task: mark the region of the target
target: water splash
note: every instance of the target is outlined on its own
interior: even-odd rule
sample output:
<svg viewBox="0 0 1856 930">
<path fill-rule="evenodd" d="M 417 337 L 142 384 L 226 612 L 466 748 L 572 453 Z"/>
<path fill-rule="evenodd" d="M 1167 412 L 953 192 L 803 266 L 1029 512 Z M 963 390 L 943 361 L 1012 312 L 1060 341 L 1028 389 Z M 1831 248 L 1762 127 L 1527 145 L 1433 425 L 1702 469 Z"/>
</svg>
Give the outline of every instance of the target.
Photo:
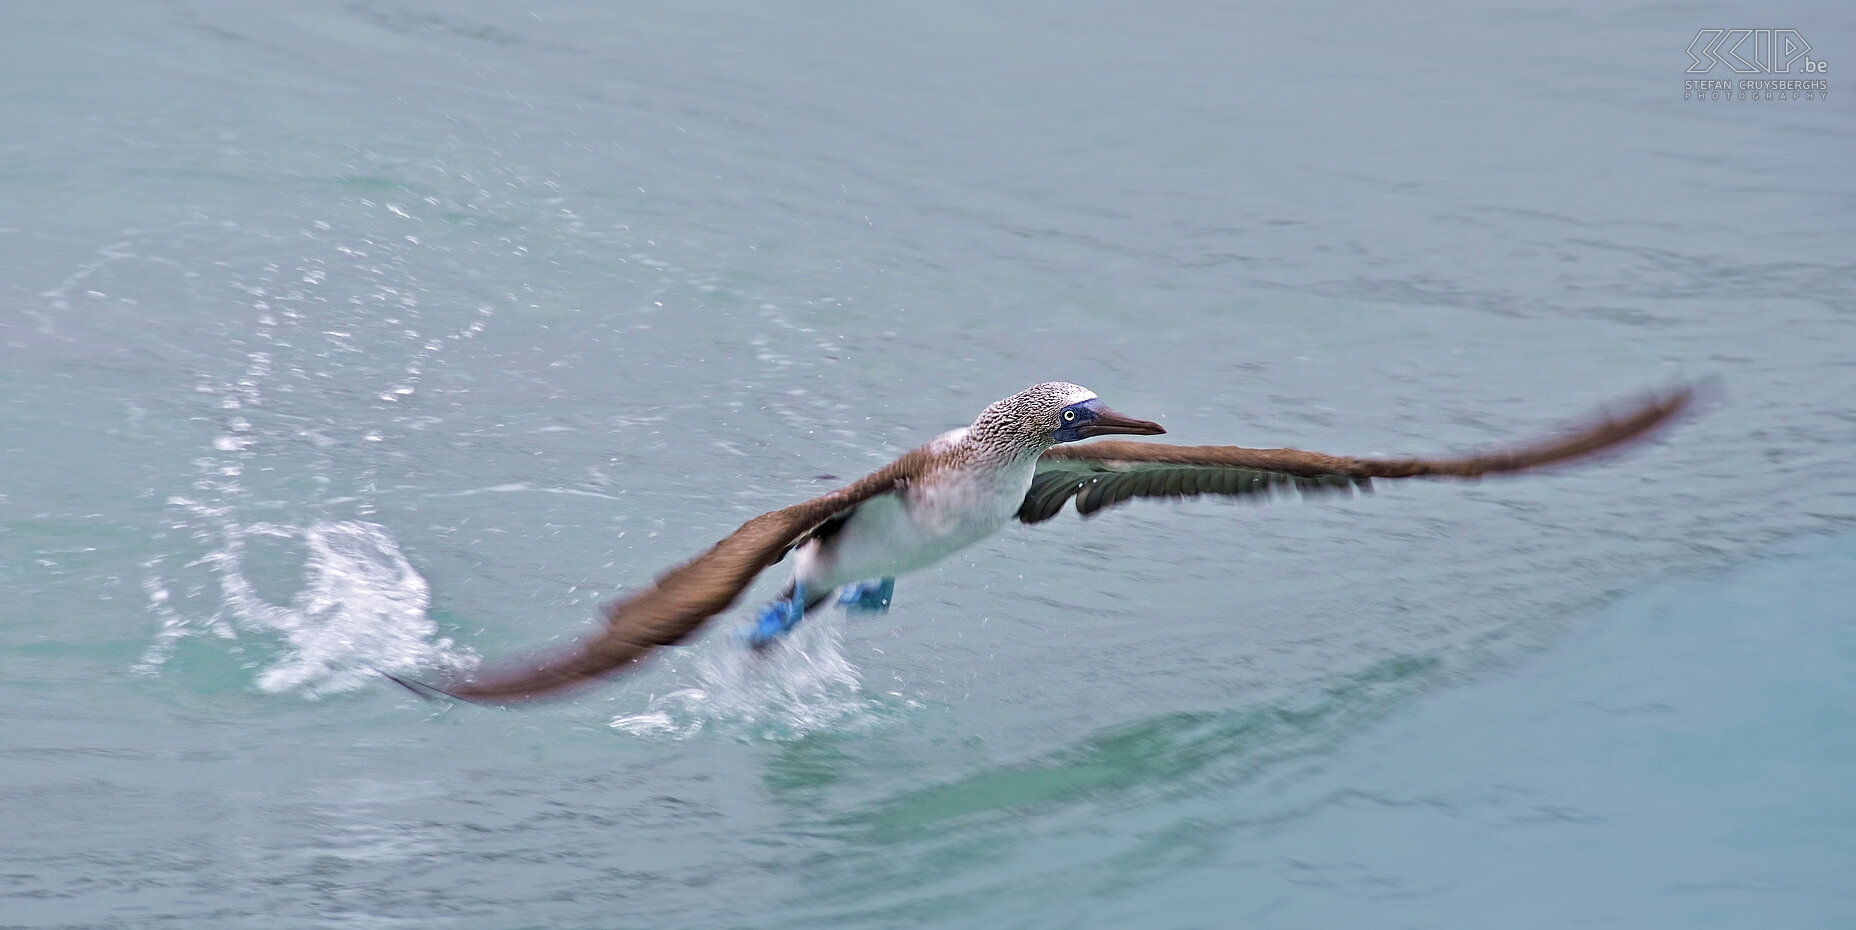
<svg viewBox="0 0 1856 930">
<path fill-rule="evenodd" d="M 171 585 L 158 574 L 159 560 L 151 564 L 144 588 L 163 626 L 138 668 L 150 674 L 163 665 L 183 638 L 204 634 L 235 640 L 244 632 L 280 637 L 284 650 L 259 670 L 256 685 L 268 693 L 300 691 L 312 697 L 353 690 L 378 682 L 377 672 L 425 669 L 464 670 L 475 664 L 475 657 L 456 648 L 450 639 L 434 639 L 438 625 L 428 617 L 430 586 L 411 565 L 384 526 L 360 521 L 321 521 L 301 528 L 270 523 L 220 526 L 216 547 L 186 568 L 205 568 L 216 582 L 218 607 L 202 618 L 192 618 L 172 604 Z M 261 589 L 289 589 L 286 597 L 266 596 Z M 268 564 L 281 561 L 298 563 L 295 572 Z"/>
<path fill-rule="evenodd" d="M 169 498 L 173 531 L 193 539 L 188 554 L 171 553 L 144 562 L 143 590 L 161 627 L 136 669 L 151 675 L 164 667 L 183 642 L 201 635 L 240 642 L 231 648 L 266 693 L 298 692 L 314 698 L 377 683 L 376 671 L 465 670 L 476 657 L 435 636 L 428 584 L 405 557 L 389 530 L 375 522 L 379 463 L 391 459 L 389 425 L 417 428 L 398 407 L 414 396 L 447 345 L 477 337 L 494 310 L 488 305 L 436 335 L 422 318 L 418 284 L 407 269 L 407 253 L 366 235 L 364 221 L 335 234 L 321 221 L 290 241 L 309 243 L 295 259 L 232 272 L 223 284 L 248 311 L 242 320 L 230 319 L 230 371 L 200 371 L 191 392 L 202 408 L 195 420 L 215 424 L 186 492 Z M 294 402 L 298 383 L 319 378 L 347 405 L 339 418 L 302 410 Z M 62 287 L 67 292 L 92 271 L 88 266 Z M 360 235 L 361 250 L 337 240 Z M 354 203 L 371 214 L 376 205 L 360 199 Z M 353 505 L 337 517 L 329 507 Z"/>
<path fill-rule="evenodd" d="M 737 643 L 715 644 L 698 654 L 692 670 L 695 683 L 652 698 L 644 711 L 612 717 L 611 728 L 647 739 L 687 740 L 711 727 L 741 736 L 765 739 L 794 739 L 819 730 L 855 730 L 878 723 L 887 705 L 861 691 L 861 673 L 844 655 L 842 617 L 823 615 L 810 618 L 767 652 L 757 652 Z"/>
</svg>

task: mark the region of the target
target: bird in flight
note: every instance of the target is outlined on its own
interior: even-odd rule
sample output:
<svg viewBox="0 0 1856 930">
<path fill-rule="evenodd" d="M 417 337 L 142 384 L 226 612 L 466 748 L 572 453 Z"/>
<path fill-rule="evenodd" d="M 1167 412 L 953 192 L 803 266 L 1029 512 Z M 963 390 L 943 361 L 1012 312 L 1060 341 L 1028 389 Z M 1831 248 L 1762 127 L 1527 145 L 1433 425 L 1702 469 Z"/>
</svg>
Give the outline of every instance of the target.
<svg viewBox="0 0 1856 930">
<path fill-rule="evenodd" d="M 604 607 L 605 627 L 563 651 L 533 660 L 455 676 L 434 685 L 391 674 L 395 681 L 426 697 L 446 696 L 482 703 L 510 703 L 556 696 L 635 666 L 656 648 L 686 642 L 711 618 L 731 608 L 762 571 L 793 554 L 793 572 L 779 598 L 763 608 L 742 638 L 756 648 L 768 647 L 812 610 L 833 599 L 853 611 L 887 611 L 897 575 L 924 568 L 996 532 L 1014 519 L 1026 524 L 1044 523 L 1071 501 L 1084 517 L 1135 498 L 1242 497 L 1292 490 L 1304 494 L 1367 491 L 1376 478 L 1475 478 L 1557 465 L 1601 454 L 1649 437 L 1692 405 L 1695 389 L 1681 385 L 1637 399 L 1622 414 L 1594 417 L 1554 437 L 1523 445 L 1451 458 L 1357 458 L 1302 451 L 1113 440 L 1077 445 L 1077 441 L 1105 435 L 1156 435 L 1166 432 L 1158 423 L 1118 414 L 1085 388 L 1065 382 L 1044 382 L 989 405 L 969 426 L 945 433 L 878 470 L 830 493 L 752 518 L 706 551 Z"/>
</svg>

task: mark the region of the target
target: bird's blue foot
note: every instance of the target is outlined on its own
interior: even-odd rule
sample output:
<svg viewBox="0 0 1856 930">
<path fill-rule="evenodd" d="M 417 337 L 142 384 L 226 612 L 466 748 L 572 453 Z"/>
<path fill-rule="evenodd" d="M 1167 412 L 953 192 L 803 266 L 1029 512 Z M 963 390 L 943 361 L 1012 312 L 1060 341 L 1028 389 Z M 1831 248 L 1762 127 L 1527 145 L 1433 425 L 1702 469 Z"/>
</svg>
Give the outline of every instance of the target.
<svg viewBox="0 0 1856 930">
<path fill-rule="evenodd" d="M 838 601 L 848 612 L 863 613 L 882 613 L 888 610 L 892 601 L 895 582 L 895 577 L 886 577 L 879 580 L 866 580 L 847 585 L 842 588 Z"/>
<path fill-rule="evenodd" d="M 755 649 L 764 649 L 803 620 L 806 597 L 803 585 L 795 584 L 793 591 L 788 597 L 777 600 L 763 607 L 754 625 L 738 631 L 738 638 Z"/>
</svg>

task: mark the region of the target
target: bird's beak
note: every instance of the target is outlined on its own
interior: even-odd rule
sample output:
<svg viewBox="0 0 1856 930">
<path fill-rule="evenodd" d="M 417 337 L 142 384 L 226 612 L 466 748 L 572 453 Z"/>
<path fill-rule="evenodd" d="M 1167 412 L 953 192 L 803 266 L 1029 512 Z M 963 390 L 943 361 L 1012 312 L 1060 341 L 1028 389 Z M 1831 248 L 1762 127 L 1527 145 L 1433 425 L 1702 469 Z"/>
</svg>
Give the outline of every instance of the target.
<svg viewBox="0 0 1856 930">
<path fill-rule="evenodd" d="M 1142 435 L 1156 435 L 1166 433 L 1165 429 L 1157 423 L 1126 416 L 1105 407 L 1095 411 L 1096 415 L 1092 421 L 1080 427 L 1077 431 L 1085 438 L 1103 435 L 1123 434 Z"/>
</svg>

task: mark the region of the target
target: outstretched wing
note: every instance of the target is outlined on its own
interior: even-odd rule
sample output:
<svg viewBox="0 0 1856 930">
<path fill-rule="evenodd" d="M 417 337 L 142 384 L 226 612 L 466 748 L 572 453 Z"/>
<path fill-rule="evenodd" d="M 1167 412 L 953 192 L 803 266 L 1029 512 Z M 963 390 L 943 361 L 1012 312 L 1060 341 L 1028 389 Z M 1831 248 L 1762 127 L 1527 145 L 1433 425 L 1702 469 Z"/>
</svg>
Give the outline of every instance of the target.
<svg viewBox="0 0 1856 930">
<path fill-rule="evenodd" d="M 1235 497 L 1291 488 L 1305 493 L 1369 491 L 1374 478 L 1447 477 L 1471 479 L 1490 474 L 1514 473 L 1569 462 L 1608 452 L 1650 436 L 1692 404 L 1696 391 L 1688 385 L 1638 399 L 1623 415 L 1598 415 L 1554 438 L 1518 447 L 1454 458 L 1363 459 L 1286 449 L 1255 449 L 1231 446 L 1185 446 L 1133 441 L 1112 441 L 1055 447 L 1044 453 L 1017 518 L 1030 525 L 1052 518 L 1073 497 L 1078 512 L 1086 516 L 1136 497 L 1176 499 L 1206 495 Z"/>
<path fill-rule="evenodd" d="M 753 518 L 705 552 L 658 577 L 652 585 L 619 598 L 604 608 L 605 628 L 562 651 L 527 662 L 513 664 L 432 685 L 390 677 L 424 697 L 436 692 L 465 700 L 490 703 L 518 702 L 550 696 L 608 675 L 632 665 L 658 647 L 683 642 L 713 616 L 730 608 L 757 576 L 833 518 L 878 495 L 897 491 L 918 472 L 920 453 L 910 453 L 889 466 L 837 491 Z"/>
</svg>

